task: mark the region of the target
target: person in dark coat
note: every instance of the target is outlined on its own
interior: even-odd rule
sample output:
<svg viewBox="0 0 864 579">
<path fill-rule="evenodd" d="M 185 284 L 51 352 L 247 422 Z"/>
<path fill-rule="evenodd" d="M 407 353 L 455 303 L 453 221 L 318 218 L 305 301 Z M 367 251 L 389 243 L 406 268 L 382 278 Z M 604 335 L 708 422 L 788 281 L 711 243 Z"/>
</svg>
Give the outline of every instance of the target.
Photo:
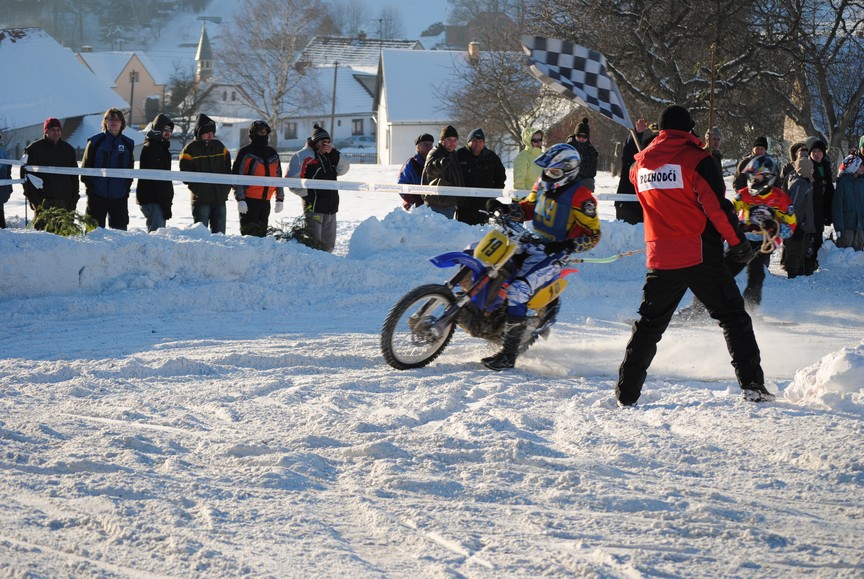
<svg viewBox="0 0 864 579">
<path fill-rule="evenodd" d="M 164 227 L 167 220 L 171 218 L 174 193 L 172 180 L 157 180 L 139 179 L 136 190 L 136 199 L 145 218 L 148 232 L 152 232 Z M 170 140 L 174 127 L 173 120 L 160 112 L 151 124 L 151 129 L 147 134 L 140 154 L 139 169 L 171 170 Z"/>
<path fill-rule="evenodd" d="M 640 148 L 644 148 L 644 142 L 654 134 L 649 128 L 645 119 L 639 118 L 636 123 L 635 130 L 637 142 L 631 133 L 626 140 L 622 150 L 621 171 L 616 193 L 620 194 L 635 195 L 636 191 L 629 177 L 630 169 L 634 161 L 634 156 L 639 152 Z M 643 219 L 643 211 L 639 201 L 616 201 L 614 205 L 616 210 L 616 219 L 632 224 L 641 223 Z"/>
<path fill-rule="evenodd" d="M 431 151 L 427 157 L 423 172 L 421 181 L 423 185 L 464 187 L 464 178 L 455 152 L 458 146 L 458 133 L 453 126 L 448 125 L 442 129 L 437 146 Z M 449 218 L 454 218 L 459 198 L 455 196 L 441 195 L 424 195 L 424 201 L 432 210 Z"/>
<path fill-rule="evenodd" d="M 338 176 L 344 175 L 351 166 L 332 145 L 330 134 L 317 124 L 314 124 L 312 136 L 306 140 L 306 146 L 292 156 L 289 164 L 288 177 L 319 180 L 336 181 Z M 292 188 L 291 191 L 302 198 L 306 226 L 312 236 L 320 241 L 325 251 L 332 252 L 335 248 L 337 223 L 336 218 L 340 202 L 338 190 L 324 189 L 306 189 Z"/>
<path fill-rule="evenodd" d="M 179 167 L 181 171 L 214 173 L 229 175 L 231 171 L 231 155 L 223 143 L 215 138 L 216 126 L 215 122 L 205 114 L 199 114 L 194 129 L 195 139 L 186 145 L 180 155 Z M 186 182 L 191 192 L 192 215 L 194 222 L 207 224 L 211 232 L 224 234 L 226 230 L 227 214 L 226 203 L 232 186 L 226 183 L 204 183 Z"/>
<path fill-rule="evenodd" d="M 818 252 L 822 245 L 825 226 L 832 224 L 832 208 L 834 194 L 833 171 L 830 160 L 826 154 L 826 144 L 820 140 L 815 140 L 810 147 L 810 158 L 813 162 L 813 194 L 814 224 L 815 230 L 810 240 L 804 267 L 805 274 L 810 274 L 818 270 Z"/>
<path fill-rule="evenodd" d="M 456 151 L 456 156 L 463 175 L 463 182 L 466 187 L 486 188 L 503 190 L 506 180 L 506 171 L 500 159 L 496 153 L 485 146 L 485 132 L 480 128 L 476 128 L 469 135 L 467 145 Z M 460 197 L 458 202 L 455 216 L 458 221 L 472 225 L 487 223 L 488 219 L 485 209 L 488 198 L 482 197 Z"/>
<path fill-rule="evenodd" d="M 595 189 L 595 180 L 599 155 L 597 151 L 590 142 L 590 131 L 589 120 L 586 116 L 577 126 L 575 133 L 571 135 L 567 138 L 566 143 L 571 145 L 579 152 L 581 159 L 580 169 L 578 177 L 577 177 L 586 188 L 593 192 Z"/>
<path fill-rule="evenodd" d="M 7 226 L 5 216 L 5 211 L 4 204 L 9 201 L 12 191 L 12 184 L 0 185 L 0 229 L 5 229 Z M 0 180 L 11 180 L 11 165 L 0 163 Z M 0 135 L 0 159 L 6 159 L 6 153 L 2 145 L 2 135 Z"/>
<path fill-rule="evenodd" d="M 240 230 L 242 235 L 266 236 L 271 206 L 270 204 L 274 194 L 276 198 L 275 212 L 279 213 L 283 210 L 284 196 L 284 189 L 280 187 L 257 185 L 236 185 L 235 190 L 235 198 L 238 204 L 238 211 L 240 215 Z M 271 127 L 263 120 L 255 120 L 249 128 L 250 143 L 239 150 L 232 169 L 233 174 L 263 177 L 282 177 L 282 170 L 278 152 L 268 144 Z"/>
<path fill-rule="evenodd" d="M 723 173 L 723 167 L 722 163 L 723 157 L 720 147 L 722 142 L 722 133 L 720 127 L 714 126 L 705 133 L 705 149 L 709 151 L 722 176 Z"/>
<path fill-rule="evenodd" d="M 735 174 L 733 178 L 733 187 L 735 191 L 745 188 L 748 183 L 748 176 L 744 171 L 745 168 L 753 158 L 763 156 L 767 154 L 768 141 L 765 136 L 760 136 L 755 139 L 750 153 L 744 156 L 738 163 Z"/>
<path fill-rule="evenodd" d="M 22 165 L 19 178 L 25 179 L 24 193 L 34 214 L 33 226 L 37 229 L 44 229 L 45 224 L 38 219 L 39 215 L 43 210 L 57 207 L 72 212 L 76 211 L 80 197 L 78 176 L 74 175 L 67 175 L 44 173 L 38 175 L 42 182 L 42 189 L 38 188 L 26 179 L 27 171 Z M 50 117 L 43 122 L 44 137 L 31 143 L 23 150 L 26 163 L 36 166 L 48 166 L 78 168 L 75 150 L 71 145 L 62 139 L 62 125 L 59 119 Z"/>
<path fill-rule="evenodd" d="M 81 164 L 81 168 L 114 169 L 132 169 L 134 165 L 134 142 L 122 133 L 126 125 L 124 114 L 120 109 L 112 108 L 105 112 L 102 121 L 102 132 L 89 138 L 86 145 Z M 85 185 L 88 199 L 85 213 L 95 219 L 100 227 L 108 226 L 113 229 L 126 230 L 129 222 L 128 200 L 132 183 L 132 178 L 90 176 L 82 175 L 81 180 Z"/>
<path fill-rule="evenodd" d="M 405 162 L 400 171 L 397 183 L 402 184 L 406 184 L 417 185 L 421 184 L 423 170 L 425 165 L 427 156 L 434 146 L 435 140 L 433 136 L 427 133 L 423 133 L 415 139 L 415 154 Z M 407 211 L 414 207 L 418 207 L 424 204 L 422 196 L 418 194 L 400 194 L 403 202 L 402 207 Z"/>
</svg>

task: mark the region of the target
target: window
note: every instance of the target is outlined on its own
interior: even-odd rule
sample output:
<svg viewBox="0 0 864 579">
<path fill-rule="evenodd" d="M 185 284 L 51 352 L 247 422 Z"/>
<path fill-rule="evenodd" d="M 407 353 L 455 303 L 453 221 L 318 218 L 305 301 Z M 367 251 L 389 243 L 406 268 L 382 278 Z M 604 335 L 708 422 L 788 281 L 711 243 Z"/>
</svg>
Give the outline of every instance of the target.
<svg viewBox="0 0 864 579">
<path fill-rule="evenodd" d="M 364 135 L 364 119 L 352 119 L 352 135 Z"/>
<path fill-rule="evenodd" d="M 231 94 L 231 100 L 232 102 L 236 101 L 236 91 L 232 91 Z"/>
<path fill-rule="evenodd" d="M 284 134 L 283 139 L 297 139 L 297 122 L 284 122 Z"/>
<path fill-rule="evenodd" d="M 223 91 L 223 93 L 222 98 L 223 102 L 227 101 L 227 91 Z"/>
</svg>

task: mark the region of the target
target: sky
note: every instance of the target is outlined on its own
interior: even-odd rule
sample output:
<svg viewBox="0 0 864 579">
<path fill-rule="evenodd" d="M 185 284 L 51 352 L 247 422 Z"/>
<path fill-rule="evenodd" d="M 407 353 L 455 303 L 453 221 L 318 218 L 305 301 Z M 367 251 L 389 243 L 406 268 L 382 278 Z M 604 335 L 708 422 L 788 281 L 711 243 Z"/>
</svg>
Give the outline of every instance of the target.
<svg viewBox="0 0 864 579">
<path fill-rule="evenodd" d="M 148 235 L 133 200 L 130 232 L 100 230 L 73 240 L 23 228 L 24 207 L 18 185 L 5 209 L 11 228 L 0 231 L 2 330 L 0 334 L 0 575 L 19 577 L 486 577 L 585 576 L 860 577 L 864 571 L 864 462 L 861 451 L 864 413 L 864 254 L 825 243 L 814 276 L 787 280 L 774 255 L 755 329 L 774 403 L 754 404 L 741 400 L 719 327 L 678 323 L 664 335 L 637 408 L 620 410 L 614 403 L 614 381 L 640 298 L 645 257 L 576 266 L 553 332 L 520 357 L 514 370 L 496 374 L 478 363 L 495 348 L 460 331 L 439 358 L 424 369 L 396 371 L 380 355 L 380 327 L 390 307 L 414 286 L 442 282 L 454 272 L 436 269 L 427 258 L 463 248 L 483 236 L 487 226 L 467 226 L 422 209 L 406 214 L 393 195 L 343 192 L 336 252 L 330 255 L 290 242 L 238 236 L 236 205 L 230 200 L 228 235 L 214 235 L 191 223 L 188 190 L 176 181 L 174 215 L 166 229 Z M 602 257 L 643 247 L 642 226 L 612 221 L 612 204 L 600 201 L 603 238 L 589 256 Z M 354 165 L 343 181 L 395 181 L 398 166 Z M 299 215 L 299 201 L 291 197 L 273 223 Z M 597 193 L 614 192 L 616 178 L 600 172 Z"/>
</svg>

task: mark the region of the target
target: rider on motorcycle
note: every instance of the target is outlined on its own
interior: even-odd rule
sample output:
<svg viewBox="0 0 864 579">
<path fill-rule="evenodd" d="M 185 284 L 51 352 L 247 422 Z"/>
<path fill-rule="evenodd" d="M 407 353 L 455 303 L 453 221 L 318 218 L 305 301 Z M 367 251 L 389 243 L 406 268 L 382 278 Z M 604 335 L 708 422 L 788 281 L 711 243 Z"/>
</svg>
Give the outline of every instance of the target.
<svg viewBox="0 0 864 579">
<path fill-rule="evenodd" d="M 502 339 L 503 349 L 496 354 L 481 360 L 487 368 L 497 371 L 514 368 L 522 335 L 526 327 L 527 304 L 534 293 L 560 274 L 563 260 L 569 253 L 589 251 L 598 243 L 601 235 L 596 201 L 591 192 L 577 180 L 581 159 L 576 149 L 569 144 L 556 144 L 534 161 L 542 169 L 542 173 L 528 197 L 509 206 L 493 199 L 488 204 L 489 211 L 500 210 L 518 220 L 531 219 L 534 230 L 539 239 L 537 243 L 522 243 L 517 259 L 521 261 L 514 280 L 507 288 L 507 310 Z"/>
</svg>

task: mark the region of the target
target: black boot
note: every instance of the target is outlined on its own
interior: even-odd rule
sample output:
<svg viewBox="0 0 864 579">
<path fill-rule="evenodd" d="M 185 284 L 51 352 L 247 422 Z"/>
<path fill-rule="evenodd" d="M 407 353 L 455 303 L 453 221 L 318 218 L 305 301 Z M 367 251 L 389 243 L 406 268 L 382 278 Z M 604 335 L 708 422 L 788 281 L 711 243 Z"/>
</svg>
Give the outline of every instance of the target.
<svg viewBox="0 0 864 579">
<path fill-rule="evenodd" d="M 503 346 L 501 351 L 493 356 L 481 359 L 481 361 L 487 368 L 498 371 L 514 368 L 518 352 L 527 323 L 526 317 L 507 316 L 503 332 Z"/>
</svg>

